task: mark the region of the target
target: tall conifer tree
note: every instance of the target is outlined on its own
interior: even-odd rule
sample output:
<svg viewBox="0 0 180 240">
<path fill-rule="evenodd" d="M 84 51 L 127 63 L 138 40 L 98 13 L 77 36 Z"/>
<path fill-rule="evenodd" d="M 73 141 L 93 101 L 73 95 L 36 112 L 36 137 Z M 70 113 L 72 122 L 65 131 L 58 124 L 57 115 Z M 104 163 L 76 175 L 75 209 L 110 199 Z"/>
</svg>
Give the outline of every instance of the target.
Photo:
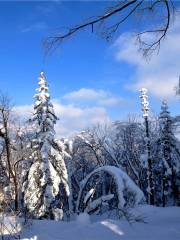
<svg viewBox="0 0 180 240">
<path fill-rule="evenodd" d="M 39 87 L 35 90 L 38 92 L 34 96 L 36 100 L 34 107 L 34 115 L 32 119 L 36 126 L 35 139 L 33 139 L 33 148 L 34 150 L 32 155 L 33 163 L 30 168 L 27 176 L 27 180 L 24 185 L 24 199 L 26 207 L 33 217 L 40 218 L 54 218 L 55 213 L 58 208 L 62 218 L 64 209 L 67 208 L 68 198 L 69 195 L 68 178 L 67 172 L 63 156 L 64 156 L 63 152 L 58 143 L 59 143 L 55 138 L 55 133 L 54 126 L 58 119 L 54 112 L 53 106 L 50 100 L 50 96 L 48 91 L 48 87 L 45 76 L 43 72 L 41 72 L 38 83 Z"/>
<path fill-rule="evenodd" d="M 178 205 L 179 186 L 178 179 L 180 163 L 180 153 L 178 147 L 178 142 L 173 133 L 172 124 L 172 118 L 168 109 L 167 101 L 162 101 L 161 111 L 159 117 L 159 138 L 157 141 L 157 145 L 155 157 L 155 170 L 154 168 L 156 179 L 156 194 L 157 192 L 156 200 L 158 204 L 159 202 L 162 206 L 173 205 Z"/>
</svg>

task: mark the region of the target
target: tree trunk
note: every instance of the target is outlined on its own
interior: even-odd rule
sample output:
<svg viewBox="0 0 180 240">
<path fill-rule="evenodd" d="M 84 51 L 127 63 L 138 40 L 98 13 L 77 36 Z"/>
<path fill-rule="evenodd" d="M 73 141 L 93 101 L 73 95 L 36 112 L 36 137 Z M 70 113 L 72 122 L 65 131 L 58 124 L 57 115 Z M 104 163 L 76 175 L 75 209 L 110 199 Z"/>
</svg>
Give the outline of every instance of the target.
<svg viewBox="0 0 180 240">
<path fill-rule="evenodd" d="M 7 160 L 8 167 L 9 175 L 8 173 L 9 177 L 9 181 L 12 178 L 14 186 L 14 190 L 15 202 L 15 211 L 19 210 L 18 209 L 18 185 L 16 177 L 16 173 L 14 173 L 11 165 L 12 165 L 10 158 L 10 147 L 9 138 L 7 134 L 7 123 L 4 124 L 6 130 L 5 139 L 4 137 L 6 150 Z"/>
<path fill-rule="evenodd" d="M 145 122 L 146 132 L 147 142 L 147 146 L 148 162 L 148 189 L 149 187 L 148 192 L 148 203 L 152 205 L 154 205 L 154 192 L 153 175 L 152 163 L 151 152 L 150 145 L 149 132 L 148 119 L 149 118 L 145 117 Z"/>
</svg>

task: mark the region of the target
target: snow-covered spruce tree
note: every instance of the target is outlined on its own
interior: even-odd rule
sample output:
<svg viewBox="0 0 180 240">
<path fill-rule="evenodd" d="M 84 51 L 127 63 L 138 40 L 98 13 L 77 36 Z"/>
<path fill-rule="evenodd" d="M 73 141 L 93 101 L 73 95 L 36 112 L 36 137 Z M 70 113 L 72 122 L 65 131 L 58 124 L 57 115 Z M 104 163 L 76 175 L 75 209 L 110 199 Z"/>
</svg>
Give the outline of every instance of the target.
<svg viewBox="0 0 180 240">
<path fill-rule="evenodd" d="M 180 190 L 180 153 L 178 145 L 178 141 L 175 137 L 173 133 L 172 126 L 172 119 L 168 110 L 168 106 L 166 101 L 162 101 L 161 111 L 159 117 L 159 138 L 156 143 L 155 152 L 154 164 L 155 188 L 156 195 L 155 197 L 157 205 L 167 206 L 168 205 L 176 205 L 180 204 L 179 200 Z"/>
<path fill-rule="evenodd" d="M 68 198 L 69 194 L 68 179 L 67 171 L 63 157 L 63 149 L 60 151 L 58 141 L 55 140 L 55 134 L 54 125 L 58 119 L 54 113 L 53 106 L 50 100 L 50 96 L 48 92 L 48 86 L 43 72 L 41 72 L 38 83 L 40 87 L 35 90 L 38 92 L 35 96 L 36 101 L 34 107 L 34 115 L 32 121 L 36 124 L 36 128 L 35 139 L 33 139 L 33 148 L 34 150 L 32 156 L 33 162 L 28 172 L 26 181 L 24 184 L 24 202 L 27 209 L 30 214 L 35 218 L 58 218 L 62 219 L 64 212 L 68 211 Z"/>
</svg>

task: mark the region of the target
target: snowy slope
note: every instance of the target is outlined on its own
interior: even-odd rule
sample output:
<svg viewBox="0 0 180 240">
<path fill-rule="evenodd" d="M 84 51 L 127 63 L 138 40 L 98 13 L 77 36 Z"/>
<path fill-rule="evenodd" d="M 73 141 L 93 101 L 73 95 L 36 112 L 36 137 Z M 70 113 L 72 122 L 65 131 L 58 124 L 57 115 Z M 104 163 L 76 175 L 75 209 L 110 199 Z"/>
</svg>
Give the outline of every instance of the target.
<svg viewBox="0 0 180 240">
<path fill-rule="evenodd" d="M 135 209 L 136 214 L 142 215 L 147 223 L 142 223 L 137 222 L 130 225 L 127 221 L 123 220 L 114 220 L 106 219 L 108 220 L 99 219 L 95 221 L 93 217 L 90 223 L 87 216 L 86 216 L 77 221 L 75 221 L 68 223 L 62 222 L 50 221 L 40 220 L 42 221 L 35 220 L 32 226 L 28 229 L 24 229 L 24 233 L 21 235 L 21 239 L 26 240 L 102 240 L 145 240 L 180 240 L 180 207 L 173 207 L 161 208 L 149 206 L 142 206 Z"/>
</svg>

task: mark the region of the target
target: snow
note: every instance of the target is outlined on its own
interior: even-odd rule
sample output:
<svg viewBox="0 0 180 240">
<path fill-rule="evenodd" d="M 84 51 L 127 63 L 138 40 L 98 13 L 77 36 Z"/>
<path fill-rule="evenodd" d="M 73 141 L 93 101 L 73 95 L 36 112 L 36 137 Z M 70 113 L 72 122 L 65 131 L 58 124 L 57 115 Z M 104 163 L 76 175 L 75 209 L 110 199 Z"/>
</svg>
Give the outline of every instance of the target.
<svg viewBox="0 0 180 240">
<path fill-rule="evenodd" d="M 52 211 L 54 216 L 54 220 L 56 221 L 59 221 L 63 219 L 63 210 L 59 208 L 54 208 Z"/>
<path fill-rule="evenodd" d="M 137 207 L 134 211 L 134 214 L 140 215 L 146 223 L 142 222 L 135 222 L 131 224 L 125 220 L 109 219 L 102 218 L 102 216 L 96 217 L 91 217 L 91 221 L 88 220 L 89 216 L 82 214 L 75 221 L 69 222 L 62 222 L 43 220 L 34 220 L 32 226 L 29 228 L 25 229 L 21 235 L 21 240 L 89 240 L 101 240 L 99 239 L 108 240 L 175 240 L 180 240 L 180 207 L 170 207 L 162 208 L 145 205 Z"/>
<path fill-rule="evenodd" d="M 85 205 L 95 191 L 95 189 L 93 188 L 91 189 L 90 189 L 89 193 L 88 191 L 84 199 L 84 203 Z"/>
<path fill-rule="evenodd" d="M 85 212 L 89 212 L 95 209 L 102 204 L 103 204 L 108 201 L 112 199 L 114 196 L 114 194 L 108 194 L 110 195 L 102 196 L 99 198 L 89 203 L 85 210 Z"/>
<path fill-rule="evenodd" d="M 90 222 L 90 215 L 87 213 L 81 213 L 77 216 L 76 221 L 76 222 L 82 225 L 88 225 Z"/>
<path fill-rule="evenodd" d="M 141 93 L 140 97 L 142 100 L 141 105 L 142 103 L 143 108 L 142 109 L 143 113 L 143 117 L 148 117 L 149 108 L 148 107 L 149 105 L 147 93 L 147 89 L 145 88 L 143 88 L 139 90 Z"/>
</svg>

